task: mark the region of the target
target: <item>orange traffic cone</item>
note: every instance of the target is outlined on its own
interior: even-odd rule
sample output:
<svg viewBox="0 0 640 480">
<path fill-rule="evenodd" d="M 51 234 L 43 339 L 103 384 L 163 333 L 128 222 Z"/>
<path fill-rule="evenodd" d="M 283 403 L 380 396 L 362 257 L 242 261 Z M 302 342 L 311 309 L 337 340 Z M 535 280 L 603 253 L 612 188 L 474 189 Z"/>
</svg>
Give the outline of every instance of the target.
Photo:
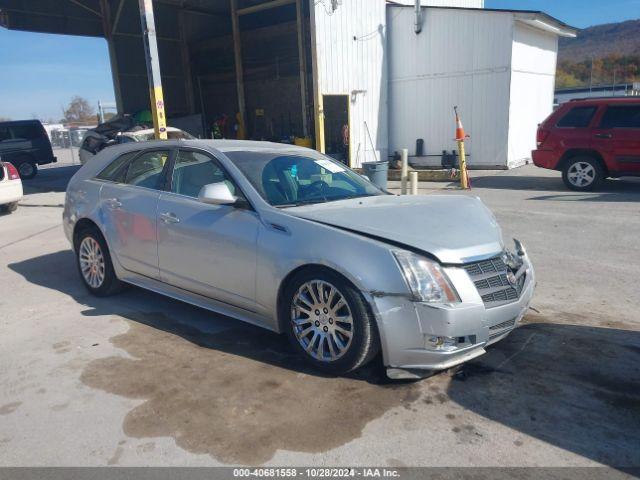
<svg viewBox="0 0 640 480">
<path fill-rule="evenodd" d="M 456 135 L 455 140 L 458 141 L 464 141 L 467 136 L 465 133 L 462 123 L 457 110 L 457 105 L 454 109 L 456 122 Z"/>
</svg>

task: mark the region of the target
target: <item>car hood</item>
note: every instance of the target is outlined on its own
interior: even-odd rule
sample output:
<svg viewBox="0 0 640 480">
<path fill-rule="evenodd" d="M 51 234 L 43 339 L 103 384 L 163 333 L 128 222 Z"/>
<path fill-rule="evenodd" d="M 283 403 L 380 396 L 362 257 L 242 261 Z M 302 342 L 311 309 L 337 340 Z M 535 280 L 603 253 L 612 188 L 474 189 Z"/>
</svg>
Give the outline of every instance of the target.
<svg viewBox="0 0 640 480">
<path fill-rule="evenodd" d="M 500 253 L 504 248 L 501 231 L 493 215 L 480 199 L 458 195 L 401 196 L 383 195 L 287 208 L 287 212 L 295 216 L 318 222 L 429 253 L 443 263 L 459 264 L 469 262 L 475 258 Z"/>
</svg>

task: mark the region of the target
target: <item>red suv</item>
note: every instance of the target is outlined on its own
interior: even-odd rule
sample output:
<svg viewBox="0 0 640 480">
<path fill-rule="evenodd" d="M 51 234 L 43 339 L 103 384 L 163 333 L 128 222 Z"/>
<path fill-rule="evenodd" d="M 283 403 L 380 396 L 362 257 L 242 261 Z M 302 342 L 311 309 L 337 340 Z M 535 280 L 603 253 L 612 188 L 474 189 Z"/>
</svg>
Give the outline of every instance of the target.
<svg viewBox="0 0 640 480">
<path fill-rule="evenodd" d="M 562 171 L 564 182 L 569 189 L 581 191 L 592 190 L 606 177 L 640 176 L 640 97 L 626 97 L 624 98 L 597 98 L 571 101 L 562 105 L 540 125 L 537 134 L 537 149 L 532 152 L 534 164 L 539 167 Z"/>
</svg>

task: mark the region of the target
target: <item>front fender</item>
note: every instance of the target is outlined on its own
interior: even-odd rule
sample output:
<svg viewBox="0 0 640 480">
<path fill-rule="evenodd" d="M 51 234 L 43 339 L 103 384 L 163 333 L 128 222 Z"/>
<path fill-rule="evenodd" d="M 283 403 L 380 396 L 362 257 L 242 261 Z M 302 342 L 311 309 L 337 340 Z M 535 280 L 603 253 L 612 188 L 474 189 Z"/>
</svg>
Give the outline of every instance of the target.
<svg viewBox="0 0 640 480">
<path fill-rule="evenodd" d="M 281 214 L 269 214 L 263 218 L 263 225 L 258 235 L 257 286 L 257 303 L 273 321 L 273 329 L 280 331 L 278 324 L 278 295 L 284 281 L 291 272 L 305 265 L 320 265 L 335 271 L 347 278 L 353 285 L 361 291 L 369 303 L 374 308 L 373 296 L 378 295 L 410 295 L 408 289 L 391 251 L 393 247 L 378 241 L 336 228 L 308 220 Z"/>
</svg>

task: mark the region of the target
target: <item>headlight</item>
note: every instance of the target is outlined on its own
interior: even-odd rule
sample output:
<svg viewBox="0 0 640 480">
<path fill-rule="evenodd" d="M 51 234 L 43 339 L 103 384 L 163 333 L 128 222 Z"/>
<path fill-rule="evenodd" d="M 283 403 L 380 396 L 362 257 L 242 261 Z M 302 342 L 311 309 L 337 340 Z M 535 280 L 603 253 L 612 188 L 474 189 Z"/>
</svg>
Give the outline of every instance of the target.
<svg viewBox="0 0 640 480">
<path fill-rule="evenodd" d="M 393 254 L 403 274 L 406 283 L 415 298 L 422 302 L 437 303 L 449 303 L 460 302 L 460 299 L 447 277 L 441 266 L 437 263 L 426 258 L 407 251 L 393 251 Z"/>
</svg>

